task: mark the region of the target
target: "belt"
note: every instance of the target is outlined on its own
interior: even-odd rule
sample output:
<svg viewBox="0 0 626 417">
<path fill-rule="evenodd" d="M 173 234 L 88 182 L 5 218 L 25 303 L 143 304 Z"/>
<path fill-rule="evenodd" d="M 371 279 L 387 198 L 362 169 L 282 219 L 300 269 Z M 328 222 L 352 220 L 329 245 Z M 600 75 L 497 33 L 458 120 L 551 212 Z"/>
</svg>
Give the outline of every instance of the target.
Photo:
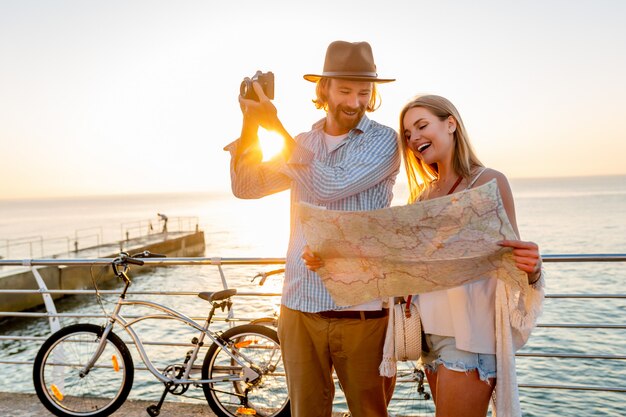
<svg viewBox="0 0 626 417">
<path fill-rule="evenodd" d="M 386 308 L 381 310 L 366 311 L 342 310 L 324 311 L 316 313 L 321 317 L 328 319 L 340 319 L 344 318 L 349 319 L 359 319 L 363 320 L 368 319 L 373 319 L 387 317 L 390 311 Z"/>
</svg>

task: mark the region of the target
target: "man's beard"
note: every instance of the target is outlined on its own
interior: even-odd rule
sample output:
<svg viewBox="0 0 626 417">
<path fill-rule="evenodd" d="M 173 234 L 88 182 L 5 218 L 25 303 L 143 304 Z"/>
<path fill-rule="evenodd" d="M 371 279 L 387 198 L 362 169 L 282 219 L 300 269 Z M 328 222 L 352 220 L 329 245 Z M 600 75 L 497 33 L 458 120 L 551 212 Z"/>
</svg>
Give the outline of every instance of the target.
<svg viewBox="0 0 626 417">
<path fill-rule="evenodd" d="M 333 108 L 329 108 L 329 112 L 332 116 L 337 124 L 341 127 L 348 131 L 356 127 L 358 123 L 361 119 L 365 113 L 365 107 L 360 107 L 355 109 L 346 107 L 341 105 Z M 350 112 L 355 112 L 355 114 L 351 116 L 344 113 L 344 109 Z"/>
</svg>

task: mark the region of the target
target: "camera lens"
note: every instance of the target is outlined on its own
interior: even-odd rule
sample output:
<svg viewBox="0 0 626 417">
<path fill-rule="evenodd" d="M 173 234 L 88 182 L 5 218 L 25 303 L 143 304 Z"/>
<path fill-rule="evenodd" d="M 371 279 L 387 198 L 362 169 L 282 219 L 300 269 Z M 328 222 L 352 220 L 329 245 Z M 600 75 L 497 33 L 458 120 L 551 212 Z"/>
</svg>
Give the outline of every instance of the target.
<svg viewBox="0 0 626 417">
<path fill-rule="evenodd" d="M 252 88 L 250 79 L 246 77 L 241 83 L 240 88 L 240 93 L 241 97 L 246 98 L 248 98 L 249 90 Z"/>
</svg>

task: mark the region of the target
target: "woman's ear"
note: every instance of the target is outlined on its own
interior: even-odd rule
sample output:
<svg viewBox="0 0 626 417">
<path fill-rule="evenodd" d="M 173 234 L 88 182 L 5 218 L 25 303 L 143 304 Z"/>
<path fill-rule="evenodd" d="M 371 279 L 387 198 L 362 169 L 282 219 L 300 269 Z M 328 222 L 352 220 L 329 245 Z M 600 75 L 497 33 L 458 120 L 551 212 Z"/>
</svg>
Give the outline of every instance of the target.
<svg viewBox="0 0 626 417">
<path fill-rule="evenodd" d="M 451 116 L 449 116 L 448 119 L 448 132 L 451 134 L 455 132 L 457 127 L 457 124 L 455 119 Z"/>
</svg>

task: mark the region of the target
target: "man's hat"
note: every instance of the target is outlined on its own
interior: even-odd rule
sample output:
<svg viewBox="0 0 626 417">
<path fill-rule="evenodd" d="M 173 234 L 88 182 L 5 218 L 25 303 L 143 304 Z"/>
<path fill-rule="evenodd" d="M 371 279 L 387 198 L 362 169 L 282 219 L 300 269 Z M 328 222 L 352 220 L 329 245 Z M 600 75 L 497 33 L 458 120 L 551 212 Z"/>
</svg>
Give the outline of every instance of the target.
<svg viewBox="0 0 626 417">
<path fill-rule="evenodd" d="M 328 47 L 324 64 L 323 72 L 321 75 L 313 74 L 305 74 L 304 79 L 313 82 L 317 82 L 322 77 L 343 79 L 359 81 L 368 81 L 372 82 L 383 83 L 395 81 L 395 79 L 386 79 L 378 78 L 372 52 L 371 46 L 366 42 L 357 42 L 353 43 L 344 41 L 334 41 Z"/>
</svg>

